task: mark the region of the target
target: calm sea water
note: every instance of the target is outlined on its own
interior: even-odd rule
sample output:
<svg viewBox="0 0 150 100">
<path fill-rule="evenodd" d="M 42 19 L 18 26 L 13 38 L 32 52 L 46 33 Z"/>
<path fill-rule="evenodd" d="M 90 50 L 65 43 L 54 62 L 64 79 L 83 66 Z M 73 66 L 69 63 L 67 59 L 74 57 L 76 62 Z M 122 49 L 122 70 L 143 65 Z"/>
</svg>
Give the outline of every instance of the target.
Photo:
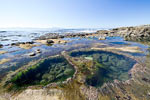
<svg viewBox="0 0 150 100">
<path fill-rule="evenodd" d="M 0 29 L 0 44 L 6 45 L 9 44 L 19 42 L 26 42 L 34 40 L 32 39 L 38 38 L 38 37 L 47 33 L 60 33 L 58 34 L 70 33 L 85 32 L 95 32 L 99 29 Z"/>
</svg>

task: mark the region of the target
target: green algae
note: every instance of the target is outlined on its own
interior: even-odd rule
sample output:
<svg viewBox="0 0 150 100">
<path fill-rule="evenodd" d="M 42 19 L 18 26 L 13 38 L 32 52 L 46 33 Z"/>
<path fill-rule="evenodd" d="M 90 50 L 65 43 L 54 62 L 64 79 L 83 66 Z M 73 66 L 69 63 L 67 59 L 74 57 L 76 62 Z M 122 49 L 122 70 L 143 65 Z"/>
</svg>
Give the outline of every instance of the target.
<svg viewBox="0 0 150 100">
<path fill-rule="evenodd" d="M 89 85 L 96 87 L 101 87 L 104 83 L 111 82 L 116 79 L 122 81 L 128 80 L 130 77 L 128 73 L 128 72 L 133 66 L 136 62 L 136 61 L 132 59 L 122 55 L 116 54 L 111 52 L 101 51 L 96 51 L 92 50 L 90 51 L 78 51 L 70 53 L 70 56 L 74 57 L 78 58 L 76 57 L 82 58 L 88 60 L 92 60 L 90 59 L 86 59 L 86 57 L 89 57 L 93 59 L 92 63 L 93 63 L 91 70 L 92 71 L 90 75 L 89 72 L 86 76 L 86 84 Z M 85 67 L 83 66 L 86 70 L 86 65 Z"/>
<path fill-rule="evenodd" d="M 10 90 L 14 89 L 18 89 L 18 88 L 30 86 L 35 85 L 40 85 L 44 86 L 50 83 L 57 82 L 62 82 L 66 80 L 67 78 L 72 77 L 75 71 L 74 69 L 67 61 L 64 57 L 53 57 L 55 58 L 51 58 L 43 60 L 39 63 L 28 68 L 19 72 L 11 79 L 9 83 L 11 83 L 12 84 L 10 88 L 9 88 Z"/>
</svg>

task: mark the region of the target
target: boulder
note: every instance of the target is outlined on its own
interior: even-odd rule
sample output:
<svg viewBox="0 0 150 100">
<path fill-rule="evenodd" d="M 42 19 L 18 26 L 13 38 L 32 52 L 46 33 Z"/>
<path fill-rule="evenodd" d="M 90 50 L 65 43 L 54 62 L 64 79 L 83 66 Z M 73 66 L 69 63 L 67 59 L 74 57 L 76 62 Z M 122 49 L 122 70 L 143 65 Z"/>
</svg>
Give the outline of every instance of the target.
<svg viewBox="0 0 150 100">
<path fill-rule="evenodd" d="M 0 44 L 0 48 L 4 47 L 2 46 L 4 45 Z"/>
</svg>

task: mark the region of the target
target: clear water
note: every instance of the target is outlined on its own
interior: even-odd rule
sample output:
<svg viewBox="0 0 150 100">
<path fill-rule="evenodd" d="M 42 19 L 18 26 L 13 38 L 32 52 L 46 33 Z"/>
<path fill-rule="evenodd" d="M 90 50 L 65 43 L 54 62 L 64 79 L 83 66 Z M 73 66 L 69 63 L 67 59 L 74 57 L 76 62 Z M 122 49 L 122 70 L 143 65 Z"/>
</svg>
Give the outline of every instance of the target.
<svg viewBox="0 0 150 100">
<path fill-rule="evenodd" d="M 115 54 L 110 52 L 100 51 L 79 51 L 75 52 L 71 52 L 73 53 L 69 54 L 73 57 L 81 57 L 85 59 L 88 57 L 93 58 L 89 60 L 93 60 L 93 64 L 94 64 L 92 69 L 97 69 L 93 71 L 95 73 L 90 75 L 87 75 L 86 82 L 89 85 L 97 87 L 101 87 L 104 83 L 111 82 L 116 79 L 117 80 L 124 81 L 130 78 L 129 74 L 128 73 L 128 72 L 133 66 L 136 62 L 136 61 L 132 59 L 122 55 Z"/>
<path fill-rule="evenodd" d="M 30 67 L 24 70 L 23 70 L 15 75 L 9 82 L 12 83 L 11 87 L 8 88 L 11 89 L 19 89 L 19 88 L 28 86 L 33 85 L 40 85 L 44 86 L 50 83 L 55 82 L 62 82 L 66 80 L 67 78 L 72 77 L 75 71 L 72 65 L 69 64 L 65 58 L 61 57 L 53 57 L 55 58 L 51 58 L 43 60 L 38 63 L 37 64 Z"/>
</svg>

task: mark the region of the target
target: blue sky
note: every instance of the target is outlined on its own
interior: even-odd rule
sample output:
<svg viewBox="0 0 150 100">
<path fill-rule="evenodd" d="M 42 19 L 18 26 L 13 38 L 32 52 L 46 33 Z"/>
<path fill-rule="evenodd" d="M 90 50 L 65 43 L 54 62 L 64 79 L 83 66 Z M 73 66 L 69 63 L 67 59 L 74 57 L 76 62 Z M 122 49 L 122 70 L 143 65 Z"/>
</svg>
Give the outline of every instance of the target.
<svg viewBox="0 0 150 100">
<path fill-rule="evenodd" d="M 0 27 L 37 27 L 42 28 L 51 27 L 72 28 L 98 28 L 127 26 L 138 25 L 146 24 L 150 24 L 150 0 L 0 0 Z"/>
</svg>

